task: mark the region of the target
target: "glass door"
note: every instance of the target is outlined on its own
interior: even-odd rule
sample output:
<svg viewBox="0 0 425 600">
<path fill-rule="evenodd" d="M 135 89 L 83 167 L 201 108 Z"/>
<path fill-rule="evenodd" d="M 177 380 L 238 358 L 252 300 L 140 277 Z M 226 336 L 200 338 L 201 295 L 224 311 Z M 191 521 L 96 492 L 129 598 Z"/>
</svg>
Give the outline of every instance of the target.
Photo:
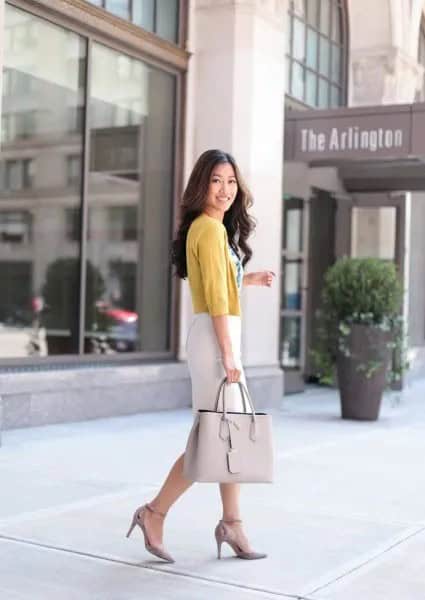
<svg viewBox="0 0 425 600">
<path fill-rule="evenodd" d="M 407 323 L 407 316 L 408 304 L 406 300 L 408 285 L 408 277 L 409 267 L 405 265 L 406 259 L 405 245 L 406 239 L 405 231 L 406 215 L 406 195 L 402 193 L 398 195 L 382 194 L 358 194 L 353 197 L 353 204 L 351 209 L 350 238 L 350 256 L 360 258 L 378 258 L 384 260 L 392 261 L 396 264 L 405 291 L 402 306 L 400 311 Z M 392 388 L 400 390 L 403 386 L 403 381 L 393 383 Z M 400 361 L 400 356 L 393 354 L 393 361 Z"/>
<path fill-rule="evenodd" d="M 306 233 L 306 219 L 305 200 L 285 195 L 283 205 L 283 232 L 281 270 L 282 289 L 281 306 L 280 362 L 285 372 L 285 393 L 304 390 L 304 383 L 302 375 L 304 363 L 305 313 L 305 299 Z"/>
</svg>

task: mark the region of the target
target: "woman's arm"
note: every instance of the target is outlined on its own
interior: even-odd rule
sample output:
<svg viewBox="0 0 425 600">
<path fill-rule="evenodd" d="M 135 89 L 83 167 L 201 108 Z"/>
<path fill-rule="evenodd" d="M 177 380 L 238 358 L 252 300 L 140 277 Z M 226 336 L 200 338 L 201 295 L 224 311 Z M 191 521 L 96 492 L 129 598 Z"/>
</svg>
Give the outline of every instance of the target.
<svg viewBox="0 0 425 600">
<path fill-rule="evenodd" d="M 254 272 L 248 273 L 243 276 L 243 285 L 247 286 L 248 285 L 271 286 L 273 278 L 276 274 L 272 271 L 262 271 L 260 272 Z"/>
<path fill-rule="evenodd" d="M 226 240 L 224 226 L 210 224 L 198 241 L 197 253 L 200 265 L 206 302 L 222 357 L 222 361 L 228 382 L 238 381 L 241 373 L 235 366 L 227 316 L 229 312 L 229 301 L 228 297 L 225 246 Z"/>
<path fill-rule="evenodd" d="M 221 315 L 219 316 L 211 316 L 213 325 L 221 353 L 223 366 L 225 370 L 228 383 L 229 382 L 238 382 L 242 371 L 236 368 L 234 358 L 230 335 L 229 331 L 227 315 Z"/>
</svg>

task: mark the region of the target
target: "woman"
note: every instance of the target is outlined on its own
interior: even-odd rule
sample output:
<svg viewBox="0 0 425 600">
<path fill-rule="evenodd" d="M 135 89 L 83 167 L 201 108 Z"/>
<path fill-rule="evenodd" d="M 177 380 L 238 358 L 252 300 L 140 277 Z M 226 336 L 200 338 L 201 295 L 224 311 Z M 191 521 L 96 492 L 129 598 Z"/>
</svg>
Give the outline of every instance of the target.
<svg viewBox="0 0 425 600">
<path fill-rule="evenodd" d="M 270 287 L 275 274 L 271 271 L 243 274 L 243 268 L 253 254 L 246 240 L 254 228 L 254 222 L 246 210 L 252 205 L 252 199 L 233 157 L 219 150 L 208 150 L 200 156 L 193 170 L 183 197 L 180 225 L 172 247 L 172 259 L 179 277 L 188 278 L 194 311 L 194 317 L 188 333 L 186 347 L 192 386 L 192 406 L 194 414 L 200 409 L 214 409 L 216 395 L 221 379 L 227 378 L 226 406 L 241 413 L 243 409 L 238 385 L 229 385 L 241 381 L 246 384 L 241 359 L 241 314 L 239 293 L 242 285 L 264 285 Z M 127 537 L 138 524 L 143 531 L 146 550 L 169 562 L 175 562 L 162 545 L 164 519 L 172 504 L 193 484 L 183 476 L 183 453 L 174 464 L 157 496 L 149 503 L 136 509 Z M 243 530 L 239 507 L 240 484 L 223 482 L 220 486 L 223 515 L 215 530 L 219 559 L 221 555 L 221 544 L 227 541 L 240 559 L 258 559 L 267 556 L 252 550 Z M 241 261 L 240 250 L 244 256 Z"/>
</svg>

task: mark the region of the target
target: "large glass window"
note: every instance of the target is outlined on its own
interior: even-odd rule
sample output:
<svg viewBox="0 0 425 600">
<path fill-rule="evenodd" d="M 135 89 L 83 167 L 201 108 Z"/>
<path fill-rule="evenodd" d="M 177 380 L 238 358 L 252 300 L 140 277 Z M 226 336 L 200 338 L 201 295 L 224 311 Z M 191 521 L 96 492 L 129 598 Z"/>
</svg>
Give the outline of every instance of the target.
<svg viewBox="0 0 425 600">
<path fill-rule="evenodd" d="M 82 123 L 69 132 L 67 114 L 76 113 L 82 108 L 85 85 L 84 72 L 79 68 L 80 62 L 86 60 L 86 41 L 81 36 L 58 27 L 6 4 L 5 17 L 4 73 L 7 84 L 3 90 L 2 117 L 3 140 L 0 158 L 0 278 L 2 291 L 0 295 L 0 358 L 28 356 L 35 353 L 40 355 L 77 353 L 78 349 L 79 297 L 79 244 L 65 241 L 63 214 L 71 209 L 80 219 L 81 191 L 81 172 L 72 167 L 72 188 L 68 183 L 70 174 L 67 166 L 70 152 L 75 161 L 81 162 L 83 147 Z"/>
<path fill-rule="evenodd" d="M 287 34 L 288 38 L 287 49 L 287 93 L 297 99 L 311 106 L 323 108 L 342 105 L 346 102 L 345 85 L 346 10 L 343 0 L 290 0 L 289 6 Z"/>
<path fill-rule="evenodd" d="M 87 0 L 90 2 L 124 19 L 132 21 L 135 24 L 173 43 L 178 43 L 179 5 L 179 0 Z"/>
<path fill-rule="evenodd" d="M 304 200 L 285 195 L 283 204 L 284 214 L 282 261 L 282 281 L 283 279 L 281 306 L 281 347 L 280 356 L 282 366 L 286 369 L 295 369 L 300 368 L 302 357 L 302 345 L 303 297 L 302 281 L 305 266 L 304 245 Z"/>
<path fill-rule="evenodd" d="M 171 235 L 171 214 L 173 170 L 173 148 L 175 85 L 174 77 L 96 43 L 93 48 L 90 111 L 90 165 L 88 205 L 97 228 L 88 245 L 86 289 L 94 296 L 86 304 L 86 352 L 97 352 L 99 343 L 107 344 L 111 351 L 165 351 L 168 346 L 169 323 L 168 318 L 171 274 L 169 267 L 169 242 Z"/>
<path fill-rule="evenodd" d="M 119 352 L 165 353 L 170 351 L 171 274 L 169 260 L 169 245 L 172 234 L 173 174 L 176 91 L 176 77 L 93 41 L 89 57 L 87 39 L 6 4 L 4 75 L 8 83 L 3 89 L 2 131 L 6 131 L 0 154 L 0 278 L 2 290 L 0 297 L 0 358 L 98 353 L 113 355 Z M 91 94 L 86 106 L 87 89 Z"/>
</svg>

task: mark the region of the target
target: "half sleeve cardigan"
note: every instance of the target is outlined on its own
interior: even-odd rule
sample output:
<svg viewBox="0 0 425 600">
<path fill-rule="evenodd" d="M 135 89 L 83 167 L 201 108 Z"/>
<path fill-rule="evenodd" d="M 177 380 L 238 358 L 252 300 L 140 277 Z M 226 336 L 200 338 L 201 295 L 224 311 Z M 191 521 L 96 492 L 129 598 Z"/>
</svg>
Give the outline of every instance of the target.
<svg viewBox="0 0 425 600">
<path fill-rule="evenodd" d="M 207 312 L 212 316 L 227 315 L 241 315 L 241 309 L 236 277 L 236 267 L 229 254 L 227 230 L 224 225 L 218 220 L 203 213 L 191 223 L 187 236 L 186 247 L 187 271 L 194 313 Z"/>
</svg>

